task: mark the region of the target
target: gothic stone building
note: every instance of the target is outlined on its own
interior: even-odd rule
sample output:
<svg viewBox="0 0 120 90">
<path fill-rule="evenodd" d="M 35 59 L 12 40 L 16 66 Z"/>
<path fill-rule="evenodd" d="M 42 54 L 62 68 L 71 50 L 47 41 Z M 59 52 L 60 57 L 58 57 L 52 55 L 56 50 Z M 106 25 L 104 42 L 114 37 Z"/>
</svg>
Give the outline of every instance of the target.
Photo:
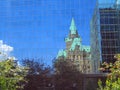
<svg viewBox="0 0 120 90">
<path fill-rule="evenodd" d="M 90 61 L 91 57 L 90 52 L 90 48 L 91 47 L 82 45 L 81 41 L 82 42 L 81 38 L 78 33 L 75 23 L 73 17 L 71 22 L 69 34 L 67 38 L 65 38 L 66 45 L 66 49 L 65 50 L 61 50 L 58 52 L 57 59 L 66 58 L 64 59 L 69 60 L 73 63 L 72 64 L 76 65 L 78 70 L 83 73 L 90 73 L 92 72 L 91 59 Z"/>
</svg>

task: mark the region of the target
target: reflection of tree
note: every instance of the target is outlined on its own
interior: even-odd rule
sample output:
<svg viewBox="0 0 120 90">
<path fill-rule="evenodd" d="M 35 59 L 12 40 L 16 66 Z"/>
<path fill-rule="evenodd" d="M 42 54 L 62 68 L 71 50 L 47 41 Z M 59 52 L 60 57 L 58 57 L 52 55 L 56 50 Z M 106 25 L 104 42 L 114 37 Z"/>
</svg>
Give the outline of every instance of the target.
<svg viewBox="0 0 120 90">
<path fill-rule="evenodd" d="M 79 89 L 83 90 L 80 88 L 82 81 L 81 83 L 82 79 L 81 76 L 83 75 L 77 70 L 76 66 L 70 63 L 69 60 L 63 59 L 59 59 L 61 60 L 56 60 L 54 63 L 54 67 L 56 70 L 56 72 L 54 76 L 55 88 L 57 90 L 81 90 Z"/>
<path fill-rule="evenodd" d="M 28 79 L 28 84 L 26 85 L 24 90 L 38 90 L 38 88 L 43 88 L 43 89 L 48 86 L 49 83 L 52 83 L 51 80 L 50 74 L 51 70 L 51 68 L 46 66 L 45 65 L 44 63 L 40 63 L 36 61 L 34 60 L 36 59 L 24 59 L 22 62 L 24 66 L 28 67 L 29 69 L 28 73 L 26 78 Z"/>
</svg>

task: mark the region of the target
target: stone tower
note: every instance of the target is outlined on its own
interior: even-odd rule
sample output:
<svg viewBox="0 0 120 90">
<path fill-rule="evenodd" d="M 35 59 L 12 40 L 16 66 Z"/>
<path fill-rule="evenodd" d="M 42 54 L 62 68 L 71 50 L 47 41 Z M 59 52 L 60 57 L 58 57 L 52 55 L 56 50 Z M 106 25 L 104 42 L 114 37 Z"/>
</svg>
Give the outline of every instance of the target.
<svg viewBox="0 0 120 90">
<path fill-rule="evenodd" d="M 77 69 L 83 73 L 88 73 L 92 72 L 91 62 L 90 58 L 91 59 L 90 51 L 90 47 L 88 46 L 86 46 L 82 45 L 82 40 L 78 33 L 75 23 L 74 18 L 72 18 L 71 24 L 69 29 L 69 33 L 68 37 L 65 38 L 66 45 L 66 49 L 64 50 L 60 50 L 58 53 L 57 59 L 58 57 L 58 59 L 65 58 L 67 59 L 65 60 L 70 60 L 71 63 L 77 66 Z"/>
</svg>

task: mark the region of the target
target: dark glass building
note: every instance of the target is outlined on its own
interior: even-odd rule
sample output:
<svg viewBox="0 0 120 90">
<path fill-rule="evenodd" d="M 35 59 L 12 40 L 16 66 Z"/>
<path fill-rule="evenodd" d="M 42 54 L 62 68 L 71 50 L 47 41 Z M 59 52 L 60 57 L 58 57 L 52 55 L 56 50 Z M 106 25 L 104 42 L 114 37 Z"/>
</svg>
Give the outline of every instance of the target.
<svg viewBox="0 0 120 90">
<path fill-rule="evenodd" d="M 91 51 L 92 55 L 91 56 L 94 63 L 93 62 L 93 67 L 95 67 L 95 70 L 96 72 L 100 65 L 99 61 L 100 62 L 101 61 L 103 62 L 114 63 L 115 61 L 114 55 L 120 53 L 120 0 L 115 0 L 109 1 L 111 0 L 104 0 L 107 2 L 100 2 L 100 0 L 99 0 L 96 6 L 93 17 L 91 23 Z"/>
</svg>

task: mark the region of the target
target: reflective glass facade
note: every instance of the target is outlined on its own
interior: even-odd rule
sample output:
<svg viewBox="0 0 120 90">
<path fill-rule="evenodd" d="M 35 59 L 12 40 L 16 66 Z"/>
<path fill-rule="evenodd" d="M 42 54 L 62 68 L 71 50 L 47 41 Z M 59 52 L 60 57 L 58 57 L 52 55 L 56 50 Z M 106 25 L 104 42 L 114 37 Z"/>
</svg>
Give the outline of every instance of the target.
<svg viewBox="0 0 120 90">
<path fill-rule="evenodd" d="M 107 62 L 114 62 L 114 55 L 118 53 L 120 53 L 120 11 L 117 9 L 107 8 L 105 9 L 101 9 L 99 10 L 100 14 L 100 27 L 101 43 L 101 49 L 102 57 L 102 61 Z"/>
<path fill-rule="evenodd" d="M 91 23 L 91 47 L 92 55 L 92 59 L 94 62 L 94 68 L 95 66 L 97 70 L 98 66 L 100 59 L 103 62 L 108 62 L 108 63 L 112 62 L 113 63 L 115 61 L 114 56 L 115 54 L 120 53 L 120 10 L 118 1 L 117 0 L 113 3 L 112 4 L 108 2 L 109 3 L 104 3 L 100 4 L 99 1 L 95 9 L 93 17 Z"/>
</svg>

